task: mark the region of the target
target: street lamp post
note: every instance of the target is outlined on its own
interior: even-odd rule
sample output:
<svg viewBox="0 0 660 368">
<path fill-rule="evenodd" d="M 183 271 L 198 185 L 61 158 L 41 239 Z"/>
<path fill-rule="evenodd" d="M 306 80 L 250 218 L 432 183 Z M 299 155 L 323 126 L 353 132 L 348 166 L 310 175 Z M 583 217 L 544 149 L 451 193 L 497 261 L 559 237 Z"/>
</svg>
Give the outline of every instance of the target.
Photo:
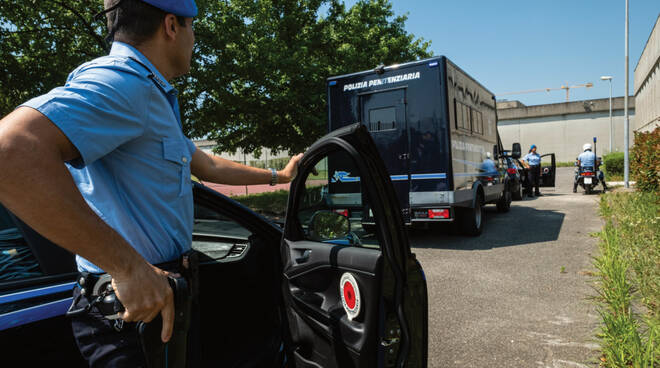
<svg viewBox="0 0 660 368">
<path fill-rule="evenodd" d="M 625 84 L 624 107 L 624 180 L 624 187 L 629 189 L 629 117 L 628 106 L 629 84 L 629 0 L 625 0 L 625 5 L 625 76 Z"/>
<path fill-rule="evenodd" d="M 609 81 L 610 86 L 609 107 L 610 128 L 609 153 L 613 152 L 613 128 L 612 107 L 612 76 L 601 76 L 601 80 L 605 80 Z"/>
</svg>

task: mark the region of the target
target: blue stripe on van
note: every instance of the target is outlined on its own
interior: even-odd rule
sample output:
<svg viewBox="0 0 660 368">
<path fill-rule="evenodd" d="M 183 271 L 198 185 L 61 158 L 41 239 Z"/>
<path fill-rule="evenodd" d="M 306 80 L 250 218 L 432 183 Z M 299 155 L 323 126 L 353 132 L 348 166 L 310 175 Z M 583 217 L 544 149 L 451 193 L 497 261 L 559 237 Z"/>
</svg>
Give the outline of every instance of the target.
<svg viewBox="0 0 660 368">
<path fill-rule="evenodd" d="M 427 174 L 412 174 L 411 177 L 412 180 L 417 180 L 436 179 L 446 179 L 447 177 L 445 173 L 429 173 Z"/>
</svg>

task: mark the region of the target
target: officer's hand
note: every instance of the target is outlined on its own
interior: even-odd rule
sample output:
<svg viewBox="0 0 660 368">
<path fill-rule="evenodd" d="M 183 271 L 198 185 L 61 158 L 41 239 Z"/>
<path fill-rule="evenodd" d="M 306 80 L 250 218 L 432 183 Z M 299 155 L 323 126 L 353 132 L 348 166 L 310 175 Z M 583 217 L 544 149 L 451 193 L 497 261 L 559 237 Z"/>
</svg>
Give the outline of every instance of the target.
<svg viewBox="0 0 660 368">
<path fill-rule="evenodd" d="M 291 159 L 284 169 L 278 172 L 278 183 L 287 183 L 293 180 L 297 174 L 298 170 L 298 166 L 303 154 L 301 153 L 291 158 Z"/>
<path fill-rule="evenodd" d="M 168 273 L 143 261 L 139 266 L 133 268 L 128 275 L 117 274 L 113 276 L 112 285 L 117 296 L 123 305 L 125 310 L 120 317 L 127 322 L 135 322 L 139 321 L 150 322 L 160 313 L 163 321 L 161 335 L 162 342 L 167 342 L 171 338 L 175 316 L 174 309 L 173 292 L 167 279 Z"/>
</svg>

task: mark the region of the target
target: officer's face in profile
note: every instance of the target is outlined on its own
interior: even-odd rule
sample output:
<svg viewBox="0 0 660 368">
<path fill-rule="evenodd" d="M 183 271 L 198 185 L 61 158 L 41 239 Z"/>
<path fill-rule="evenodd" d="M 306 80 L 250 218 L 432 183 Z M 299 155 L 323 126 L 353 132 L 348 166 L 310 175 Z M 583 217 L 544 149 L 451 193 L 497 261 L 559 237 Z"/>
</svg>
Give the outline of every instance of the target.
<svg viewBox="0 0 660 368">
<path fill-rule="evenodd" d="M 195 38 L 193 27 L 193 18 L 185 18 L 185 26 L 181 26 L 177 21 L 176 26 L 178 27 L 175 45 L 175 49 L 173 53 L 173 60 L 176 66 L 178 76 L 188 73 L 190 69 L 190 65 Z"/>
</svg>

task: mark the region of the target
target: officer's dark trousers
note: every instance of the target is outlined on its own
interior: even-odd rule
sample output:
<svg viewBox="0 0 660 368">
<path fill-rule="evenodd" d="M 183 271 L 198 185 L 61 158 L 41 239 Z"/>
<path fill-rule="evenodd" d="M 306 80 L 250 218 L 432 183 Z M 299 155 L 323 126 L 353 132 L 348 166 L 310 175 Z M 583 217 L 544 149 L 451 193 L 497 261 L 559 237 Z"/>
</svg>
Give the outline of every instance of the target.
<svg viewBox="0 0 660 368">
<path fill-rule="evenodd" d="M 536 194 L 540 193 L 539 188 L 540 182 L 539 184 L 540 178 L 540 164 L 535 166 L 530 166 L 527 172 L 527 191 L 528 195 L 532 195 L 532 190 L 534 187 L 534 193 Z"/>
<path fill-rule="evenodd" d="M 136 323 L 123 323 L 121 329 L 115 328 L 115 322 L 104 318 L 96 307 L 92 307 L 89 312 L 71 318 L 73 334 L 83 358 L 87 361 L 90 367 L 97 367 L 122 368 L 126 367 L 135 368 L 141 368 L 146 367 L 145 359 L 138 338 Z M 196 304 L 194 302 L 191 327 L 188 340 L 188 366 L 193 367 L 199 366 L 201 352 L 197 350 L 201 344 L 197 339 L 199 328 L 198 310 Z M 84 308 L 88 303 L 87 298 L 76 298 L 80 293 L 80 289 L 76 287 L 73 294 L 74 301 L 78 300 L 73 309 Z"/>
</svg>

